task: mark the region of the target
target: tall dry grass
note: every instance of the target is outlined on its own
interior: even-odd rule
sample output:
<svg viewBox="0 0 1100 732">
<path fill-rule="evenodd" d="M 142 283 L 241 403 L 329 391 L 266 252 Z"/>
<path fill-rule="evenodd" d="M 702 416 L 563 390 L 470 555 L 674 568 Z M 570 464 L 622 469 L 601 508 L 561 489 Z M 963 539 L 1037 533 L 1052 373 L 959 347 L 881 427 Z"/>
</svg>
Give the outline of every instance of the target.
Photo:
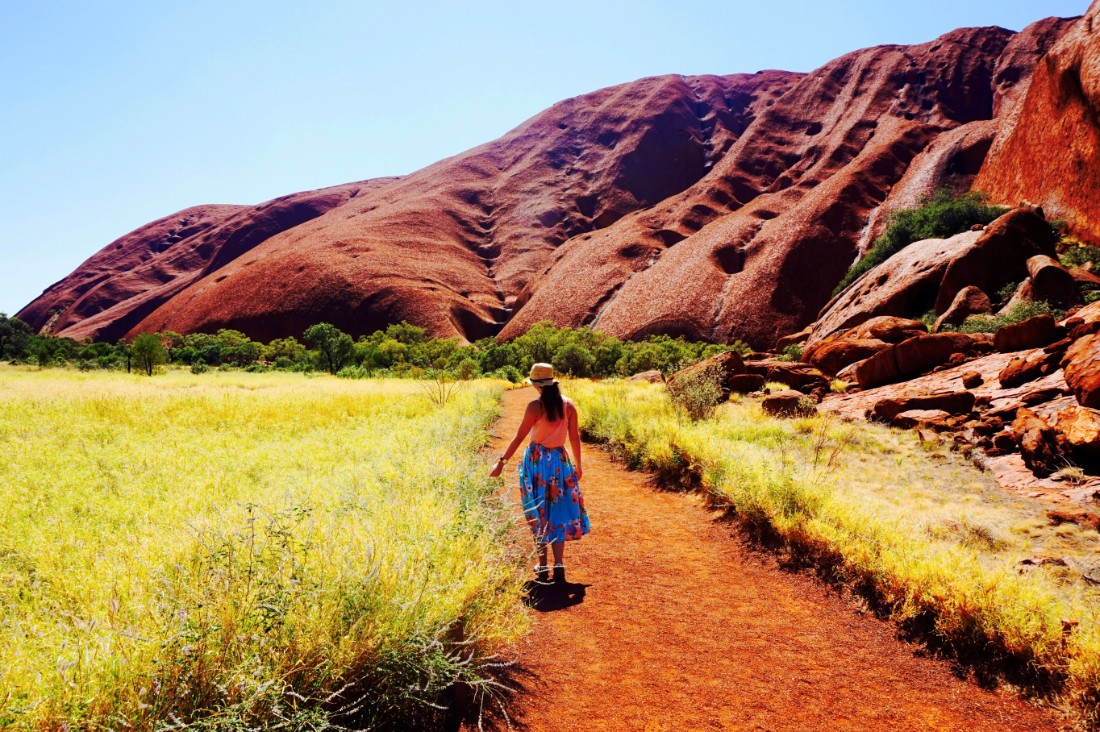
<svg viewBox="0 0 1100 732">
<path fill-rule="evenodd" d="M 334 726 L 407 728 L 437 721 L 441 696 L 456 679 L 491 692 L 496 652 L 523 631 L 527 619 L 518 601 L 521 557 L 510 547 L 511 512 L 496 499 L 476 453 L 498 408 L 499 389 L 482 383 L 465 388 L 443 407 L 430 403 L 409 381 L 351 381 L 290 375 L 213 374 L 148 377 L 0 368 L 0 729 L 324 728 Z"/>
<path fill-rule="evenodd" d="M 949 452 L 920 445 L 914 434 L 862 423 L 847 424 L 825 417 L 785 420 L 765 416 L 756 402 L 745 400 L 723 405 L 713 420 L 692 423 L 670 402 L 662 385 L 574 382 L 569 389 L 581 409 L 582 429 L 592 438 L 608 443 L 632 468 L 656 471 L 669 484 L 703 488 L 761 535 L 777 542 L 799 560 L 813 563 L 831 578 L 861 591 L 900 624 L 931 636 L 961 657 L 1009 673 L 1089 727 L 1100 726 L 1100 593 L 1083 579 L 1080 570 L 1100 560 L 1096 532 L 1048 525 L 1044 503 L 1000 491 L 990 478 Z M 1021 561 L 1045 558 L 1057 560 L 1036 566 Z"/>
</svg>

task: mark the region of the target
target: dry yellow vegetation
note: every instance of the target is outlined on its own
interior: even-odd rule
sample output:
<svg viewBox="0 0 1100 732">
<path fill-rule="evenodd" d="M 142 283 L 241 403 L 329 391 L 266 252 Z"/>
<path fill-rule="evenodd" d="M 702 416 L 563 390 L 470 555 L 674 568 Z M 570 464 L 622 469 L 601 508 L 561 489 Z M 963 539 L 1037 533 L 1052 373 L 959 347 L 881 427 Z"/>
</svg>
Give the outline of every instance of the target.
<svg viewBox="0 0 1100 732">
<path fill-rule="evenodd" d="M 412 381 L 353 381 L 288 374 L 172 373 L 157 378 L 0 367 L 0 727 L 15 729 L 150 729 L 179 725 L 223 729 L 251 727 L 323 727 L 335 719 L 368 725 L 381 719 L 398 726 L 430 720 L 439 694 L 457 678 L 486 688 L 494 653 L 522 633 L 527 622 L 519 597 L 523 557 L 508 539 L 514 514 L 496 497 L 477 452 L 499 405 L 499 387 L 484 383 L 466 385 L 446 406 L 433 405 Z"/>
</svg>

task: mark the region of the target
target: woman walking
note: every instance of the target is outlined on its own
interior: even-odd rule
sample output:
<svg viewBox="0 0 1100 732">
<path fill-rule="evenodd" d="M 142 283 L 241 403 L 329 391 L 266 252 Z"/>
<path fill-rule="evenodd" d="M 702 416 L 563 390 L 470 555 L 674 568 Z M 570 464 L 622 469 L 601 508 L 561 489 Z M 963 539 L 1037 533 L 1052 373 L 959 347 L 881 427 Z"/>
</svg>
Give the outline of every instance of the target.
<svg viewBox="0 0 1100 732">
<path fill-rule="evenodd" d="M 519 480 L 524 514 L 537 543 L 540 563 L 536 568 L 538 580 L 546 582 L 550 577 L 550 569 L 547 565 L 547 544 L 552 549 L 554 563 L 553 576 L 554 582 L 565 582 L 564 549 L 566 541 L 579 539 L 591 529 L 580 487 L 582 472 L 580 442 L 576 408 L 572 401 L 562 397 L 552 366 L 544 363 L 537 363 L 532 366 L 528 380 L 540 394 L 528 404 L 522 421 L 515 436 L 499 458 L 489 476 L 498 477 L 502 472 L 505 464 L 530 432 L 531 440 L 518 467 Z M 568 439 L 572 456 L 564 449 Z"/>
</svg>

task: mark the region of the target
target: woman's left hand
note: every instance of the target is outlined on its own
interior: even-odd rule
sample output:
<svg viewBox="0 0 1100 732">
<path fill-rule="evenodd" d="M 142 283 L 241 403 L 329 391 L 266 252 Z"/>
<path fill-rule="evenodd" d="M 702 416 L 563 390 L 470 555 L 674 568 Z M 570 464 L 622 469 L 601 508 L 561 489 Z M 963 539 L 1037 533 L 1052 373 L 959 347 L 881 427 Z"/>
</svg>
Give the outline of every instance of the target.
<svg viewBox="0 0 1100 732">
<path fill-rule="evenodd" d="M 577 466 L 575 469 L 575 473 L 577 481 L 580 481 L 582 478 L 582 471 L 581 467 Z"/>
<path fill-rule="evenodd" d="M 498 460 L 489 474 L 489 478 L 496 478 L 501 476 L 503 470 L 504 463 Z"/>
</svg>

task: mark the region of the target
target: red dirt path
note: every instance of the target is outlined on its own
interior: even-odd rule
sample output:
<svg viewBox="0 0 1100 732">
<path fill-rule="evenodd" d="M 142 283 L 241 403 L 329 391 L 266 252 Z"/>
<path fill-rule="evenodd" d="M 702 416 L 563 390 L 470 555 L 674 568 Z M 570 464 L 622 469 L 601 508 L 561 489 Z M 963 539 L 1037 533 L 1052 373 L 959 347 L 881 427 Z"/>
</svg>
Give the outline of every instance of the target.
<svg viewBox="0 0 1100 732">
<path fill-rule="evenodd" d="M 920 648 L 897 639 L 891 626 L 861 612 L 814 578 L 782 571 L 768 555 L 749 549 L 698 495 L 663 492 L 650 486 L 644 474 L 627 471 L 599 449 L 585 447 L 583 485 L 593 531 L 581 541 L 567 544 L 568 581 L 588 585 L 582 603 L 554 612 L 537 612 L 532 634 L 515 650 L 521 667 L 532 673 L 513 713 L 527 730 L 643 730 L 647 732 L 691 730 L 1046 730 L 1059 728 L 1059 720 L 1004 691 L 989 691 L 957 677 L 946 663 L 924 657 Z M 515 430 L 533 390 L 519 389 L 505 394 L 503 416 L 493 428 L 493 448 L 502 449 Z M 512 466 L 505 474 L 514 482 Z"/>
</svg>

